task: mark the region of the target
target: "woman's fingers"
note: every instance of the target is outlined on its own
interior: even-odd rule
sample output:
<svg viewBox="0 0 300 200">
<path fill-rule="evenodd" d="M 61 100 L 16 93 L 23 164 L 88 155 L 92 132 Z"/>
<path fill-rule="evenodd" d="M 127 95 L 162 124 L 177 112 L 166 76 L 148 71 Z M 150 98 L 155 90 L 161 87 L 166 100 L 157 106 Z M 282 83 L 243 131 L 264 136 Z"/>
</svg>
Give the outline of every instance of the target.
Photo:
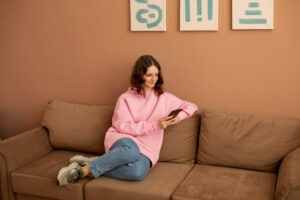
<svg viewBox="0 0 300 200">
<path fill-rule="evenodd" d="M 172 125 L 178 123 L 179 121 L 179 120 L 178 116 L 168 121 L 169 122 L 168 125 Z"/>
<path fill-rule="evenodd" d="M 166 116 L 165 119 L 166 121 L 170 121 L 173 117 L 174 116 Z"/>
<path fill-rule="evenodd" d="M 159 126 L 164 129 L 167 128 L 169 121 L 166 121 L 172 117 L 168 116 L 165 116 L 167 117 L 162 117 L 159 121 Z"/>
<path fill-rule="evenodd" d="M 179 122 L 179 120 L 178 116 L 174 118 L 172 117 L 174 116 L 165 116 L 167 117 L 162 117 L 159 121 L 159 126 L 164 129 L 168 127 L 170 125 L 171 125 L 175 124 Z"/>
</svg>

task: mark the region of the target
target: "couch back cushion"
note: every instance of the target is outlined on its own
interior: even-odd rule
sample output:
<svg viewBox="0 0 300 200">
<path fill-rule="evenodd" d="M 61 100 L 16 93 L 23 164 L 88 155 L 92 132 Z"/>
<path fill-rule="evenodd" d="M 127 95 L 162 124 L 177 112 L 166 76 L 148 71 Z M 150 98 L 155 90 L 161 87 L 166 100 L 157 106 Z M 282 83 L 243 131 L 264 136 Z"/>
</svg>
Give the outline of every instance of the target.
<svg viewBox="0 0 300 200">
<path fill-rule="evenodd" d="M 84 105 L 73 103 L 57 100 L 52 100 L 48 105 L 42 121 L 42 126 L 46 127 L 49 131 L 49 135 L 51 144 L 54 148 L 60 149 L 80 151 L 84 152 L 95 153 L 101 154 L 105 152 L 104 147 L 104 137 L 106 132 L 111 125 L 111 123 L 114 107 L 112 106 L 106 106 Z"/>
<path fill-rule="evenodd" d="M 181 122 L 175 125 L 169 127 L 165 130 L 164 134 L 164 138 L 160 154 L 159 161 L 177 162 L 194 163 L 196 155 L 197 149 L 197 138 L 199 134 L 199 125 L 200 117 L 199 113 L 195 113 L 194 115 L 181 121 Z"/>
<path fill-rule="evenodd" d="M 52 100 L 48 105 L 42 121 L 42 126 L 46 127 L 49 131 L 50 142 L 53 147 L 57 149 L 71 150 L 92 153 L 102 154 L 105 152 L 104 145 L 104 140 L 105 134 L 109 127 L 111 127 L 114 106 L 105 106 L 87 105 L 79 104 L 58 100 Z M 165 131 L 164 138 L 159 161 L 180 162 L 194 162 L 196 153 L 197 139 L 199 131 L 199 114 L 195 113 L 194 115 L 173 126 L 168 127 Z"/>
<path fill-rule="evenodd" d="M 236 114 L 218 111 L 208 110 L 204 110 L 201 115 L 201 124 L 197 162 L 203 164 L 207 164 L 234 167 L 273 172 L 277 171 L 277 168 L 280 161 L 285 155 L 293 149 L 300 146 L 300 119 L 272 118 L 242 114 Z"/>
</svg>

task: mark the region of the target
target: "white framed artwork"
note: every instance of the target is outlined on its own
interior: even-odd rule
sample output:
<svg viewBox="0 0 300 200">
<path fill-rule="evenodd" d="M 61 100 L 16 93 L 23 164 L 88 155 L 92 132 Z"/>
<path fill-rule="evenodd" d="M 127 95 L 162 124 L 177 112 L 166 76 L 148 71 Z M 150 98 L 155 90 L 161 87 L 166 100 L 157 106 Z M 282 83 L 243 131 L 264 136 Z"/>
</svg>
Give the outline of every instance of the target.
<svg viewBox="0 0 300 200">
<path fill-rule="evenodd" d="M 218 29 L 218 24 L 219 0 L 180 0 L 180 31 L 217 31 Z"/>
<path fill-rule="evenodd" d="M 232 29 L 272 29 L 274 28 L 274 24 L 273 20 L 274 16 L 274 0 L 232 0 Z"/>
<path fill-rule="evenodd" d="M 166 0 L 130 0 L 131 26 L 131 31 L 166 31 Z"/>
</svg>

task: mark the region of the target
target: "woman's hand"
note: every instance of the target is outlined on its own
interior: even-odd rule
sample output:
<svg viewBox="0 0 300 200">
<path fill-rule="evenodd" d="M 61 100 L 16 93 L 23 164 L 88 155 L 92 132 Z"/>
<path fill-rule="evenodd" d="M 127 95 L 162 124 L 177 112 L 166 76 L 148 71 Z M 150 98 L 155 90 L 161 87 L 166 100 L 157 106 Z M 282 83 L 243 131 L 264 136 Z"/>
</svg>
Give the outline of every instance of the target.
<svg viewBox="0 0 300 200">
<path fill-rule="evenodd" d="M 174 116 L 165 116 L 167 117 L 162 117 L 158 122 L 158 123 L 160 127 L 160 128 L 164 129 L 171 125 L 178 123 L 180 121 L 178 116 L 174 118 L 172 117 Z"/>
</svg>

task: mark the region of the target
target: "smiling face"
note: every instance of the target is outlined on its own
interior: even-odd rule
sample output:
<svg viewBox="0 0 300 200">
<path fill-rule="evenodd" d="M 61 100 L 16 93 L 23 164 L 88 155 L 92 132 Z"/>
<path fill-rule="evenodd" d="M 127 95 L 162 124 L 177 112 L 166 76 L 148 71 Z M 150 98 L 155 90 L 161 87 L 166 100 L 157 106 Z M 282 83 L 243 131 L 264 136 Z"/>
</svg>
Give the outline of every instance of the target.
<svg viewBox="0 0 300 200">
<path fill-rule="evenodd" d="M 132 70 L 130 84 L 131 82 L 131 89 L 136 91 L 137 93 L 141 95 L 145 95 L 144 92 L 147 92 L 153 90 L 160 96 L 163 92 L 163 86 L 164 82 L 161 71 L 161 67 L 157 60 L 152 56 L 150 55 L 144 55 L 140 57 L 139 57 L 135 63 L 135 64 Z"/>
<path fill-rule="evenodd" d="M 143 77 L 143 78 L 145 81 L 143 84 L 144 91 L 150 91 L 154 88 L 156 83 L 158 79 L 158 77 L 159 71 L 157 67 L 153 65 L 149 66 L 151 67 L 148 67 L 146 72 Z"/>
</svg>

